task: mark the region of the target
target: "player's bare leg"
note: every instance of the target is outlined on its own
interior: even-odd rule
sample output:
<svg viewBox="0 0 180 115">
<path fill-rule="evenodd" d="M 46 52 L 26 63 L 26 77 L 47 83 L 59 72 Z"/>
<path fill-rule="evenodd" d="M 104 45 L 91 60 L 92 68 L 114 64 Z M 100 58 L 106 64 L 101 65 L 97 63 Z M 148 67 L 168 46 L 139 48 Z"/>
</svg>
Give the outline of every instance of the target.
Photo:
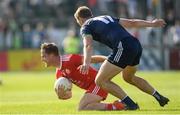
<svg viewBox="0 0 180 115">
<path fill-rule="evenodd" d="M 121 72 L 122 70 L 124 70 L 119 67 L 112 64 L 106 60 L 105 62 L 104 60 L 104 62 L 100 68 L 100 70 L 99 70 L 95 80 L 96 84 L 110 93 L 114 96 L 122 100 L 129 108 L 129 109 L 133 110 L 138 109 L 138 105 L 136 105 L 132 99 L 128 96 L 127 95 L 118 85 L 111 81 L 111 79 Z"/>
<path fill-rule="evenodd" d="M 106 106 L 102 104 L 96 104 L 98 103 L 101 101 L 102 101 L 102 97 L 98 96 L 94 94 L 88 93 L 84 94 L 84 95 L 81 99 L 80 101 L 78 110 L 95 110 L 96 106 L 99 111 L 100 110 L 103 110 L 105 107 Z M 96 105 L 93 106 L 95 107 L 91 107 L 89 106 L 88 108 L 88 104 L 94 104 L 95 102 Z"/>
<path fill-rule="evenodd" d="M 137 67 L 135 66 L 127 66 L 123 71 L 122 73 L 123 77 L 124 80 L 129 83 L 133 85 L 134 85 L 141 90 L 146 93 L 151 94 L 154 92 L 154 88 L 145 80 L 139 77 L 135 76 L 136 70 L 137 72 Z"/>
<path fill-rule="evenodd" d="M 97 85 L 98 85 L 109 92 L 110 93 L 116 97 L 121 99 L 125 97 L 127 95 L 119 86 L 112 82 L 111 83 L 111 79 L 121 72 L 122 70 L 122 69 L 112 64 L 107 61 L 105 61 L 101 66 L 99 72 L 98 70 L 98 75 L 97 73 L 95 81 Z"/>
<path fill-rule="evenodd" d="M 80 101 L 78 110 L 123 110 L 125 109 L 125 105 L 122 103 L 118 105 L 113 105 L 113 103 L 100 103 L 103 99 L 103 98 L 97 95 L 90 93 L 85 93 L 81 100 Z"/>
<path fill-rule="evenodd" d="M 142 91 L 146 93 L 154 96 L 157 100 L 161 106 L 163 106 L 167 104 L 169 100 L 169 99 L 159 94 L 147 81 L 135 75 L 135 74 L 137 70 L 137 66 L 128 66 L 123 70 L 122 74 L 123 72 L 123 79 L 127 82 L 135 86 L 141 90 Z"/>
</svg>

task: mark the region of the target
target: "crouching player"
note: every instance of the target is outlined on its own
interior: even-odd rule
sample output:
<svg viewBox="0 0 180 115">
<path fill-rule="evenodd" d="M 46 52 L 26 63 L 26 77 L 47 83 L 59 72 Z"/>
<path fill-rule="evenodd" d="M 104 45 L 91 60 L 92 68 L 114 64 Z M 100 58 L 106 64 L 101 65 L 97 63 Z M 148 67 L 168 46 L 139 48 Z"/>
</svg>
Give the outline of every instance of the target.
<svg viewBox="0 0 180 115">
<path fill-rule="evenodd" d="M 44 63 L 45 61 L 46 67 L 47 67 L 51 66 L 56 67 L 56 79 L 57 79 L 62 76 L 67 78 L 68 79 L 74 84 L 81 88 L 82 89 L 86 90 L 84 95 L 81 99 L 79 103 L 79 110 L 125 110 L 126 108 L 124 104 L 115 102 L 113 103 L 101 103 L 101 101 L 105 100 L 108 94 L 107 92 L 95 84 L 95 79 L 97 72 L 98 71 L 91 67 L 89 69 L 89 73 L 84 75 L 85 74 L 81 74 L 78 68 L 83 62 L 83 56 L 77 54 L 59 55 L 58 47 L 53 43 L 45 43 L 41 45 L 41 58 Z M 56 92 L 57 96 L 61 99 L 70 99 L 72 95 L 71 91 L 65 91 L 63 86 L 60 86 Z M 95 55 L 97 56 L 92 56 L 91 61 L 91 63 L 98 63 L 102 62 L 107 59 L 105 58 L 107 57 L 103 56 Z"/>
</svg>

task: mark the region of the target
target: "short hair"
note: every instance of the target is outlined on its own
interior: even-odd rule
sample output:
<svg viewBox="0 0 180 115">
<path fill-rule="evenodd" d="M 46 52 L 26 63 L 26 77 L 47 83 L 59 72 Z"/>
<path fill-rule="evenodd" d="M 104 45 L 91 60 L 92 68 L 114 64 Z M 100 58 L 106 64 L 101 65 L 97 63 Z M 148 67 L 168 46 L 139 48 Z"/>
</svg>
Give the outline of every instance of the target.
<svg viewBox="0 0 180 115">
<path fill-rule="evenodd" d="M 91 9 L 86 6 L 82 6 L 78 8 L 75 13 L 74 16 L 76 19 L 79 19 L 79 17 L 82 18 L 91 18 L 93 15 Z"/>
<path fill-rule="evenodd" d="M 50 54 L 54 54 L 55 56 L 59 56 L 59 53 L 57 45 L 54 43 L 44 43 L 42 44 L 41 45 L 41 50 L 44 50 L 46 52 L 44 53 Z"/>
</svg>

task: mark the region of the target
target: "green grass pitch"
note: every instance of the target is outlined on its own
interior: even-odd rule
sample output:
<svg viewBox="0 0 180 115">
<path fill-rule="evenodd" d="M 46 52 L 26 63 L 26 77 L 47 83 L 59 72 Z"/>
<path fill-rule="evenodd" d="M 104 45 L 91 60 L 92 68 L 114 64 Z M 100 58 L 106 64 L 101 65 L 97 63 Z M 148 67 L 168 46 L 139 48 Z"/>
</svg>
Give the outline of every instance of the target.
<svg viewBox="0 0 180 115">
<path fill-rule="evenodd" d="M 136 88 L 126 83 L 122 80 L 121 75 L 116 76 L 113 80 L 121 86 L 128 94 L 133 99 L 139 104 L 141 110 L 133 111 L 77 111 L 77 107 L 80 99 L 84 92 L 84 91 L 80 89 L 73 85 L 73 98 L 66 100 L 59 100 L 56 96 L 53 88 L 55 76 L 55 72 L 10 72 L 0 73 L 0 76 L 4 83 L 0 87 L 0 114 L 91 114 L 139 114 L 169 114 L 180 114 L 180 71 L 162 71 L 160 72 L 138 72 L 136 75 L 141 76 L 152 84 L 158 91 L 166 96 L 170 98 L 170 103 L 162 109 L 159 105 L 154 98 L 140 91 Z M 112 102 L 117 99 L 110 95 L 105 102 Z"/>
</svg>

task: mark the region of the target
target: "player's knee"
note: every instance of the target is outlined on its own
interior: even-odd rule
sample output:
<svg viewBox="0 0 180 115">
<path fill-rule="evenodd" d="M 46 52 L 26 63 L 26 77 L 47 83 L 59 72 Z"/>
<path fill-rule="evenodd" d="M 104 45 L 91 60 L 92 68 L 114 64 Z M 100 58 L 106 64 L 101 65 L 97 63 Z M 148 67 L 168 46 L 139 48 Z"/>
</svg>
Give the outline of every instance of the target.
<svg viewBox="0 0 180 115">
<path fill-rule="evenodd" d="M 81 104 L 78 108 L 78 111 L 88 110 L 86 108 L 86 106 L 81 106 Z"/>
<path fill-rule="evenodd" d="M 84 108 L 80 106 L 78 107 L 78 111 L 80 111 L 84 110 Z"/>
<path fill-rule="evenodd" d="M 132 84 L 132 76 L 128 74 L 123 73 L 123 79 L 127 82 L 131 84 Z"/>
<path fill-rule="evenodd" d="M 104 86 L 103 85 L 103 81 L 99 79 L 95 79 L 96 86 L 97 85 L 100 87 Z"/>
<path fill-rule="evenodd" d="M 93 104 L 88 104 L 85 106 L 79 106 L 78 111 L 87 110 L 96 110 L 96 108 L 95 104 L 91 103 Z"/>
<path fill-rule="evenodd" d="M 102 88 L 105 89 L 107 88 L 108 81 L 102 80 L 97 80 L 99 79 L 95 80 L 96 85 L 97 85 Z"/>
<path fill-rule="evenodd" d="M 87 105 L 84 109 L 85 110 L 96 110 L 97 108 L 96 107 L 96 103 L 91 103 Z"/>
</svg>

